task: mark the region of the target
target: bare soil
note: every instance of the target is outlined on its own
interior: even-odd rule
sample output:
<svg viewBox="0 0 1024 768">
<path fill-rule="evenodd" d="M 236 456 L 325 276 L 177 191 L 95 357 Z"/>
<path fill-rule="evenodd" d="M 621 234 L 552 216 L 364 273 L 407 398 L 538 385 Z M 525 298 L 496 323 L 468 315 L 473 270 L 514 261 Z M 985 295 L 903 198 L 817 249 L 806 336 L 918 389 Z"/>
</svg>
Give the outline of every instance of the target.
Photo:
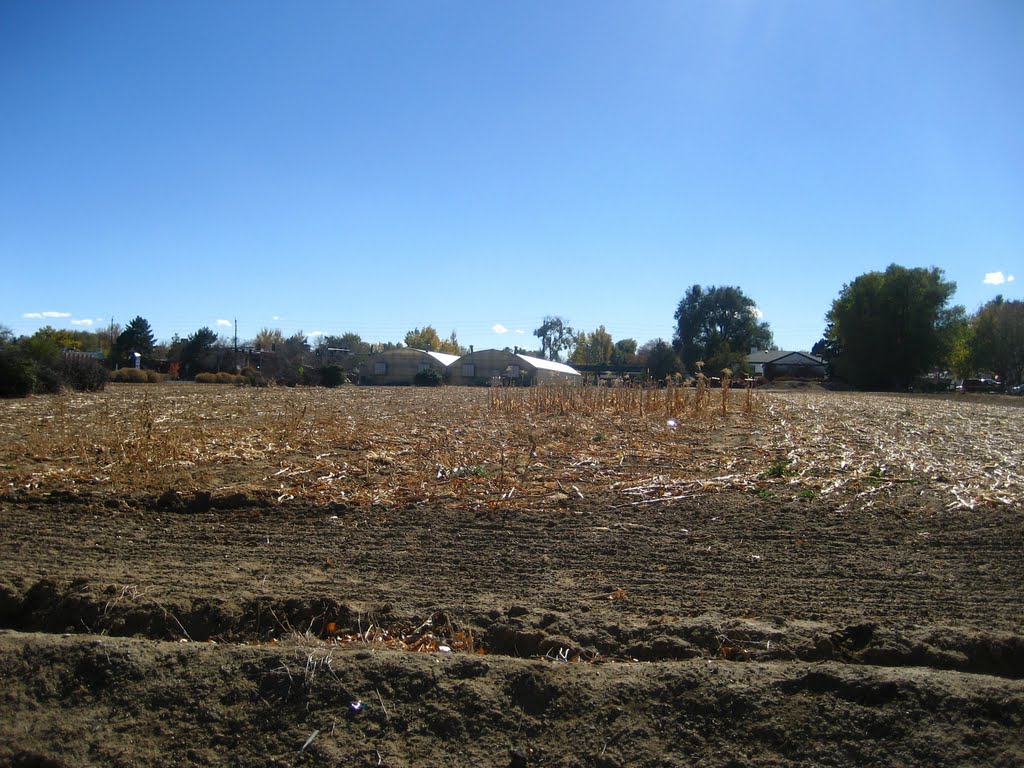
<svg viewBox="0 0 1024 768">
<path fill-rule="evenodd" d="M 185 390 L 166 386 L 0 404 L 4 491 L 0 507 L 0 763 L 23 766 L 334 765 L 601 766 L 1024 765 L 1024 518 L 1018 467 L 1022 410 L 981 398 L 946 400 L 820 392 L 764 394 L 754 408 L 697 411 L 638 416 L 575 405 L 494 403 L 482 392 Z M 133 415 L 106 426 L 97 416 L 120 406 L 147 411 L 151 425 Z"/>
</svg>

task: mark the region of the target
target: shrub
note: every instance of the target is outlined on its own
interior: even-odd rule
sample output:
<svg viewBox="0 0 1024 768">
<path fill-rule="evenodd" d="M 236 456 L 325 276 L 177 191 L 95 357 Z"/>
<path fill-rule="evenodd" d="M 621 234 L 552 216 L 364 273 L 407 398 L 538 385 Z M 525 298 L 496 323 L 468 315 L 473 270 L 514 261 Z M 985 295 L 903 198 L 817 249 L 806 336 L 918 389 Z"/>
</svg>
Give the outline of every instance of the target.
<svg viewBox="0 0 1024 768">
<path fill-rule="evenodd" d="M 334 364 L 329 364 L 321 368 L 321 382 L 323 386 L 330 388 L 336 387 L 346 382 L 344 369 L 340 365 Z"/>
<path fill-rule="evenodd" d="M 120 383 L 147 383 L 150 381 L 147 370 L 132 368 L 120 368 L 113 371 L 109 377 L 110 381 Z"/>
<path fill-rule="evenodd" d="M 442 379 L 439 373 L 432 369 L 428 368 L 420 371 L 414 376 L 414 386 L 427 387 L 440 386 L 442 383 Z"/>
<path fill-rule="evenodd" d="M 42 364 L 37 366 L 37 379 L 35 389 L 37 393 L 54 394 L 60 393 L 63 383 L 60 370 L 49 365 Z"/>
<path fill-rule="evenodd" d="M 224 384 L 245 385 L 247 382 L 244 376 L 223 372 L 215 373 L 201 373 L 196 375 L 195 380 L 198 383 L 211 384 Z"/>
<path fill-rule="evenodd" d="M 26 356 L 20 353 L 17 349 L 7 348 L 0 351 L 0 397 L 8 398 L 17 397 L 26 397 L 32 393 L 36 386 L 38 377 L 36 364 Z"/>
<path fill-rule="evenodd" d="M 80 355 L 66 355 L 63 360 L 61 373 L 64 384 L 78 391 L 98 391 L 104 388 L 108 378 L 106 370 L 96 358 Z"/>
<path fill-rule="evenodd" d="M 244 380 L 244 384 L 256 387 L 264 387 L 268 386 L 268 382 L 260 371 L 256 369 L 247 367 L 241 371 L 241 376 Z"/>
</svg>

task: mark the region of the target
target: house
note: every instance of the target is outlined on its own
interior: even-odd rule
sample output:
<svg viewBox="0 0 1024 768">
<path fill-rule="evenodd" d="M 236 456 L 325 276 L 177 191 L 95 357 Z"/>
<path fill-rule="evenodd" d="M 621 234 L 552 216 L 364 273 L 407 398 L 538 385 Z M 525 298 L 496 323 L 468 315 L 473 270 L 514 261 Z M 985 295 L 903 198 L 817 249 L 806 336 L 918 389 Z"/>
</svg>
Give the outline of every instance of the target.
<svg viewBox="0 0 1024 768">
<path fill-rule="evenodd" d="M 472 385 L 487 385 L 491 384 L 522 385 L 566 383 L 582 383 L 582 375 L 569 365 L 534 357 L 496 349 L 489 350 L 471 351 L 454 362 L 449 369 L 449 380 L 451 384 Z"/>
<path fill-rule="evenodd" d="M 391 385 L 413 385 L 417 374 L 425 370 L 435 370 L 445 381 L 450 365 L 460 358 L 454 355 L 406 347 L 384 351 L 370 356 L 362 368 L 360 382 L 366 384 Z"/>
<path fill-rule="evenodd" d="M 751 368 L 755 376 L 763 376 L 768 379 L 783 377 L 822 379 L 826 377 L 826 364 L 821 358 L 806 352 L 775 350 L 758 351 L 754 350 L 747 356 L 746 361 Z"/>
</svg>

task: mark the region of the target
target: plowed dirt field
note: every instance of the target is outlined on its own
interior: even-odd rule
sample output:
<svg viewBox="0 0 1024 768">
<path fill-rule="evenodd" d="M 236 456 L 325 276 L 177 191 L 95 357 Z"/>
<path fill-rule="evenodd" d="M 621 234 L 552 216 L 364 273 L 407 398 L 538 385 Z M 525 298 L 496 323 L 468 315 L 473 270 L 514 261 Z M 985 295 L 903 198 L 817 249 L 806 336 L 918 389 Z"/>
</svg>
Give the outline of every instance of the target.
<svg viewBox="0 0 1024 768">
<path fill-rule="evenodd" d="M 0 402 L 0 763 L 29 766 L 298 765 L 464 766 L 1024 765 L 1024 451 L 1024 411 L 1013 398 L 864 395 L 811 391 L 734 393 L 697 403 L 693 394 L 497 393 L 480 390 L 250 390 L 170 384 L 114 387 L 100 393 Z"/>
</svg>

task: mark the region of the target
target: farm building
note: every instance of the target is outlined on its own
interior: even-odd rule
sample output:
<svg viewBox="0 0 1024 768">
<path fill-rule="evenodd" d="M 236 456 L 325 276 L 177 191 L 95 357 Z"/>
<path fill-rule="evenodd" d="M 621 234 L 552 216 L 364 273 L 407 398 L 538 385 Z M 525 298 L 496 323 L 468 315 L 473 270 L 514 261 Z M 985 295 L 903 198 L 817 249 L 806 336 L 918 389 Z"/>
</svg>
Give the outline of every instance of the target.
<svg viewBox="0 0 1024 768">
<path fill-rule="evenodd" d="M 445 381 L 448 367 L 459 358 L 453 355 L 405 347 L 385 351 L 370 356 L 363 368 L 360 382 L 366 384 L 391 385 L 413 385 L 416 374 L 425 370 L 435 370 Z"/>
<path fill-rule="evenodd" d="M 449 380 L 451 384 L 470 385 L 504 384 L 519 385 L 547 384 L 556 383 L 582 383 L 582 378 L 578 371 L 567 365 L 538 358 L 495 349 L 473 351 L 457 359 L 449 368 Z"/>
<path fill-rule="evenodd" d="M 825 362 L 820 358 L 805 352 L 774 350 L 754 351 L 745 359 L 755 376 L 759 375 L 769 379 L 785 376 L 800 378 L 824 379 L 826 375 L 826 369 Z"/>
</svg>

